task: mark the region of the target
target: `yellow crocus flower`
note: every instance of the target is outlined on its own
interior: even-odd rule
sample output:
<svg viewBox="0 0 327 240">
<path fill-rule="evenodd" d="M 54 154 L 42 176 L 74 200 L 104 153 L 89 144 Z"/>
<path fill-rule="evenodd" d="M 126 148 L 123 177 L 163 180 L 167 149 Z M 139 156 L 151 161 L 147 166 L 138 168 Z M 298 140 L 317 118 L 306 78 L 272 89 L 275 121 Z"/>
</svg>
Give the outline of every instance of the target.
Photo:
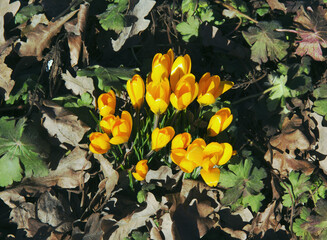
<svg viewBox="0 0 327 240">
<path fill-rule="evenodd" d="M 132 173 L 135 179 L 139 181 L 143 181 L 145 178 L 148 171 L 148 167 L 147 162 L 149 161 L 145 160 L 140 160 L 137 164 L 135 168 L 135 172 Z"/>
<path fill-rule="evenodd" d="M 213 115 L 209 121 L 209 123 L 207 129 L 208 135 L 212 137 L 216 136 L 221 132 L 227 128 L 231 123 L 233 119 L 233 115 L 231 114 L 231 110 L 228 108 L 222 108 Z"/>
<path fill-rule="evenodd" d="M 157 128 L 153 130 L 151 138 L 152 140 L 152 150 L 157 151 L 166 146 L 170 140 L 174 137 L 175 133 L 175 129 L 169 126 L 161 129 Z"/>
<path fill-rule="evenodd" d="M 136 110 L 140 110 L 140 109 L 142 106 L 144 101 L 145 87 L 144 82 L 140 75 L 136 74 L 137 75 L 134 75 L 132 79 L 127 81 L 126 88 L 130 98 L 133 106 Z"/>
<path fill-rule="evenodd" d="M 110 142 L 110 140 L 107 134 L 98 132 L 94 132 L 89 135 L 90 143 L 89 147 L 90 151 L 96 154 L 103 154 L 107 152 L 111 147 Z"/>
<path fill-rule="evenodd" d="M 100 115 L 104 117 L 115 113 L 116 102 L 116 98 L 115 94 L 113 90 L 111 90 L 107 93 L 104 93 L 99 96 L 98 99 L 97 104 L 98 102 L 98 108 L 100 112 Z"/>
<path fill-rule="evenodd" d="M 170 87 L 168 79 L 165 79 L 160 82 L 156 83 L 157 82 L 151 82 L 147 84 L 146 100 L 150 108 L 153 113 L 159 115 L 165 112 L 168 106 L 169 106 L 170 92 Z"/>
</svg>

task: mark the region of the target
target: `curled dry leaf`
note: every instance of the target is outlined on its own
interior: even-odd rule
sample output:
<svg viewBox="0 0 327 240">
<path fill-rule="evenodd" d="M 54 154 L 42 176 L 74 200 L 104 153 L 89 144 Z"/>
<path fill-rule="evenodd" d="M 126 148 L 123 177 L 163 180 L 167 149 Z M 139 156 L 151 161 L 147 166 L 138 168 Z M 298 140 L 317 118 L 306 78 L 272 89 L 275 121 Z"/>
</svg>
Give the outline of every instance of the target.
<svg viewBox="0 0 327 240">
<path fill-rule="evenodd" d="M 257 215 L 254 219 L 251 224 L 246 225 L 243 229 L 249 232 L 250 236 L 257 235 L 263 237 L 267 231 L 272 229 L 274 232 L 278 232 L 280 230 L 285 230 L 285 227 L 281 225 L 280 221 L 282 218 L 282 209 L 283 207 L 281 203 L 276 200 L 275 200 L 271 203 L 270 203 L 264 211 L 257 214 Z"/>
<path fill-rule="evenodd" d="M 58 138 L 61 143 L 67 143 L 73 146 L 78 146 L 79 142 L 80 142 L 84 135 L 90 128 L 87 126 L 80 120 L 78 120 L 78 117 L 62 107 L 48 100 L 44 100 L 42 105 L 39 105 L 39 107 L 43 113 L 44 120 L 43 125 L 47 130 L 50 135 Z"/>
<path fill-rule="evenodd" d="M 278 0 L 267 0 L 267 2 L 272 10 L 276 9 L 279 10 L 283 11 L 285 14 L 287 11 L 287 10 L 284 4 L 279 2 Z"/>
<path fill-rule="evenodd" d="M 115 51 L 119 51 L 121 48 L 125 43 L 127 39 L 135 35 L 136 35 L 147 28 L 150 23 L 150 20 L 144 19 L 149 13 L 153 7 L 156 3 L 156 1 L 150 0 L 143 0 L 137 1 L 133 0 L 129 2 L 132 6 L 135 5 L 131 9 L 127 14 L 127 15 L 134 16 L 137 20 L 126 27 L 123 30 L 119 35 L 117 40 L 112 40 L 112 44 L 114 52 Z"/>
<path fill-rule="evenodd" d="M 11 13 L 13 17 L 14 16 L 20 7 L 20 2 L 18 1 L 12 2 L 9 0 L 1 0 L 0 3 L 0 44 L 1 46 L 4 42 L 5 44 L 4 28 L 4 24 L 5 24 L 4 20 L 4 16 L 9 13 Z"/>
<path fill-rule="evenodd" d="M 68 33 L 68 45 L 70 50 L 71 66 L 73 67 L 78 64 L 79 59 L 82 46 L 86 51 L 86 48 L 83 40 L 84 36 L 84 30 L 86 25 L 86 21 L 88 13 L 89 5 L 88 3 L 84 3 L 86 4 L 81 4 L 79 10 L 77 17 L 77 18 L 65 23 L 64 26 L 66 30 Z M 88 58 L 88 56 L 83 56 L 84 58 Z"/>
<path fill-rule="evenodd" d="M 9 98 L 9 95 L 13 88 L 15 83 L 15 81 L 11 79 L 11 75 L 13 70 L 6 65 L 5 63 L 5 59 L 10 53 L 12 49 L 11 45 L 6 47 L 1 51 L 0 52 L 0 70 L 1 68 L 0 75 L 0 99 L 3 98 L 6 100 L 10 99 Z M 2 45 L 2 47 L 0 42 L 0 50 L 5 44 Z"/>
<path fill-rule="evenodd" d="M 27 40 L 26 42 L 18 41 L 15 46 L 20 56 L 36 56 L 38 61 L 41 61 L 43 56 L 42 53 L 44 49 L 49 48 L 51 41 L 51 39 L 59 33 L 63 24 L 69 20 L 77 11 L 73 11 L 54 22 L 51 22 L 46 26 L 40 22 L 33 30 L 26 34 Z"/>
<path fill-rule="evenodd" d="M 157 185 L 158 186 L 163 187 L 170 190 L 175 187 L 181 178 L 183 174 L 183 172 L 181 171 L 179 171 L 175 174 L 172 173 L 172 169 L 170 167 L 166 166 L 162 166 L 157 170 L 149 170 L 146 176 L 145 181 L 148 183 L 153 183 Z"/>
<path fill-rule="evenodd" d="M 123 239 L 129 235 L 132 231 L 140 227 L 145 226 L 146 222 L 147 221 L 161 209 L 165 209 L 165 202 L 158 202 L 153 194 L 149 192 L 147 195 L 146 201 L 147 205 L 146 208 L 138 212 L 134 212 L 129 215 L 126 217 L 120 220 L 116 223 L 110 228 L 105 229 L 105 231 L 104 235 L 108 236 L 108 239 L 113 240 L 119 239 Z"/>
<path fill-rule="evenodd" d="M 315 168 L 314 165 L 309 162 L 301 156 L 299 154 L 305 155 L 305 151 L 311 150 L 310 149 L 311 144 L 304 132 L 302 128 L 303 124 L 301 118 L 296 115 L 294 115 L 291 119 L 285 118 L 282 126 L 282 130 L 280 134 L 271 138 L 269 144 L 269 148 L 264 157 L 266 161 L 268 161 L 274 169 L 275 169 L 283 176 L 288 176 L 288 173 L 293 170 L 296 171 L 301 170 L 307 175 L 312 173 Z M 301 158 L 302 158 L 298 160 L 295 158 Z"/>
<path fill-rule="evenodd" d="M 66 73 L 62 73 L 61 75 L 63 79 L 64 81 L 65 79 L 65 87 L 66 85 L 67 89 L 71 89 L 74 94 L 77 95 L 82 95 L 82 94 L 87 92 L 91 94 L 93 97 L 94 86 L 93 79 L 85 76 L 78 76 L 74 77 L 67 71 Z"/>
</svg>

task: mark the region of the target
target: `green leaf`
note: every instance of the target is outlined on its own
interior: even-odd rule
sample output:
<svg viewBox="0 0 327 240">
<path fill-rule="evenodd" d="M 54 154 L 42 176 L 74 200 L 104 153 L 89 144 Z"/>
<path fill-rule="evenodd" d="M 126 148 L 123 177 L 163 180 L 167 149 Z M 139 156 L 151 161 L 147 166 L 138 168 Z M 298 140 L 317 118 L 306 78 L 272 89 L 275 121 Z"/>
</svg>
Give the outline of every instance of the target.
<svg viewBox="0 0 327 240">
<path fill-rule="evenodd" d="M 22 169 L 19 162 L 21 162 L 24 166 L 26 176 L 29 177 L 33 175 L 38 176 L 44 176 L 47 174 L 48 170 L 42 159 L 37 151 L 36 145 L 32 144 L 33 141 L 31 139 L 24 131 L 25 123 L 25 119 L 20 119 L 16 125 L 14 120 L 8 120 L 7 116 L 0 119 L 0 168 L 1 166 L 0 175 L 0 186 L 6 186 L 11 184 L 15 181 L 20 181 L 22 177 Z"/>
<path fill-rule="evenodd" d="M 193 16 L 188 16 L 187 21 L 188 22 L 183 22 L 179 23 L 176 27 L 177 31 L 179 31 L 182 35 L 182 39 L 186 42 L 188 42 L 192 36 L 197 37 L 200 24 L 200 23 L 199 19 Z"/>
<path fill-rule="evenodd" d="M 183 0 L 182 3 L 181 7 L 183 15 L 185 13 L 189 13 L 187 14 L 192 15 L 195 11 L 195 9 L 197 5 L 197 0 Z"/>
<path fill-rule="evenodd" d="M 124 88 L 124 84 L 122 84 L 121 80 L 125 80 L 126 81 L 130 79 L 131 79 L 138 69 L 134 68 L 135 69 L 130 69 L 122 67 L 116 68 L 106 68 L 98 65 L 94 65 L 85 69 L 79 70 L 76 75 L 80 76 L 97 77 L 98 81 L 98 85 L 99 89 L 104 90 L 102 91 L 108 92 L 111 88 L 112 87 L 119 91 L 120 91 Z"/>
<path fill-rule="evenodd" d="M 257 169 L 259 168 L 253 167 L 253 162 L 249 159 L 246 159 L 238 164 L 234 165 L 228 165 L 229 171 L 222 169 L 220 177 L 220 186 L 229 189 L 224 193 L 224 197 L 221 203 L 229 205 L 237 204 L 238 200 L 244 206 L 250 206 L 253 211 L 257 212 L 261 206 L 261 201 L 265 198 L 260 192 L 264 186 L 262 179 L 266 178 L 267 174 L 263 168 Z"/>
<path fill-rule="evenodd" d="M 267 98 L 268 109 L 271 111 L 275 110 L 279 102 L 280 102 L 281 107 L 284 107 L 286 105 L 285 101 L 287 97 L 292 97 L 291 91 L 289 87 L 286 86 L 287 80 L 287 76 L 283 75 L 279 76 L 274 74 L 268 74 L 268 79 L 271 85 L 273 86 L 269 89 L 271 90 L 269 96 L 268 100 Z"/>
<path fill-rule="evenodd" d="M 20 24 L 24 23 L 30 19 L 33 16 L 43 11 L 43 9 L 41 5 L 36 5 L 30 4 L 20 9 L 20 10 L 15 16 L 15 22 L 16 24 Z"/>
<path fill-rule="evenodd" d="M 110 30 L 114 30 L 117 34 L 121 32 L 123 29 L 125 25 L 125 19 L 123 14 L 122 13 L 126 11 L 128 6 L 128 0 L 115 0 L 114 2 L 109 4 L 107 7 L 106 11 L 103 13 L 98 15 L 99 22 L 104 30 L 108 31 L 110 28 Z"/>
<path fill-rule="evenodd" d="M 137 194 L 137 200 L 139 203 L 143 203 L 145 201 L 147 193 L 145 190 L 140 190 Z"/>
<path fill-rule="evenodd" d="M 326 121 L 327 119 L 327 99 L 324 99 L 320 100 L 316 100 L 314 103 L 313 111 L 314 111 L 319 114 L 325 117 Z"/>
<path fill-rule="evenodd" d="M 149 233 L 142 233 L 138 231 L 133 231 L 132 234 L 132 238 L 135 240 L 145 240 L 149 239 L 150 235 L 149 237 Z"/>
<path fill-rule="evenodd" d="M 290 207 L 292 206 L 292 202 L 291 197 L 289 193 L 289 188 L 290 190 L 293 198 L 296 203 L 305 203 L 308 201 L 309 193 L 311 187 L 310 176 L 306 176 L 305 174 L 301 174 L 298 172 L 293 171 L 289 174 L 289 178 L 290 184 L 288 183 L 281 184 L 281 185 L 284 189 L 283 201 L 283 205 L 286 207 Z M 284 184 L 288 185 L 288 189 L 287 188 Z"/>
<path fill-rule="evenodd" d="M 325 84 L 323 85 L 322 85 L 318 88 L 313 91 L 313 96 L 318 99 L 321 98 L 327 98 L 327 85 Z"/>
<path fill-rule="evenodd" d="M 249 27 L 247 32 L 243 31 L 242 33 L 244 38 L 251 46 L 251 59 L 255 62 L 259 63 L 259 64 L 267 62 L 268 58 L 273 61 L 278 59 L 280 60 L 287 55 L 287 48 L 289 47 L 289 43 L 284 40 L 284 33 L 275 31 L 275 29 L 282 28 L 282 27 L 276 20 L 271 22 L 259 22 L 256 27 Z"/>
<path fill-rule="evenodd" d="M 202 22 L 210 22 L 214 20 L 215 20 L 213 11 L 210 7 L 206 7 L 204 8 L 199 8 L 199 15 Z"/>
<path fill-rule="evenodd" d="M 304 230 L 308 231 L 311 235 L 312 239 L 319 239 L 323 240 L 326 239 L 327 235 L 327 201 L 323 199 L 318 200 L 318 201 L 314 210 L 306 219 L 306 222 L 302 223 L 301 226 Z"/>
<path fill-rule="evenodd" d="M 27 104 L 29 95 L 29 92 L 34 89 L 36 85 L 36 81 L 33 79 L 36 79 L 38 77 L 34 75 L 29 76 L 23 75 L 21 77 L 20 75 L 16 81 L 15 80 L 15 85 L 10 95 L 8 100 L 6 102 L 7 104 L 11 104 L 11 105 L 18 101 L 23 101 L 23 103 Z M 41 89 L 42 89 L 42 86 L 39 84 L 36 86 Z"/>
</svg>

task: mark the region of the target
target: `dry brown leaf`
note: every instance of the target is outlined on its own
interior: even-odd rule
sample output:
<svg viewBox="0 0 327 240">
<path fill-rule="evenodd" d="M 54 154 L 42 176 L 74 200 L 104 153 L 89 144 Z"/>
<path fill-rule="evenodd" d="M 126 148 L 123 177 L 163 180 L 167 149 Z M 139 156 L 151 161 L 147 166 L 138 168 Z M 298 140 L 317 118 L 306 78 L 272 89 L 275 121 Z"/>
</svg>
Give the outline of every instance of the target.
<svg viewBox="0 0 327 240">
<path fill-rule="evenodd" d="M 44 120 L 43 125 L 47 130 L 50 135 L 56 137 L 62 143 L 67 143 L 73 146 L 77 146 L 83 137 L 86 132 L 91 128 L 87 126 L 80 120 L 78 120 L 78 117 L 70 112 L 59 105 L 47 100 L 44 100 L 42 105 L 39 107 L 43 113 Z"/>
<path fill-rule="evenodd" d="M 100 154 L 94 154 L 94 156 L 100 163 L 101 169 L 105 177 L 106 178 L 102 181 L 105 181 L 105 185 L 106 195 L 105 203 L 108 201 L 111 196 L 111 194 L 118 182 L 119 176 L 118 172 L 115 170 L 113 168 L 112 164 Z"/>
<path fill-rule="evenodd" d="M 0 44 L 1 46 L 4 42 L 5 44 L 4 28 L 4 24 L 5 24 L 4 20 L 4 16 L 9 13 L 11 13 L 13 18 L 13 15 L 14 17 L 16 13 L 19 9 L 20 7 L 20 3 L 21 2 L 17 1 L 10 3 L 10 0 L 1 0 L 0 3 Z"/>
<path fill-rule="evenodd" d="M 125 43 L 127 39 L 133 36 L 138 34 L 146 29 L 150 23 L 150 20 L 144 19 L 149 13 L 153 7 L 156 3 L 156 1 L 150 0 L 143 0 L 138 1 L 138 2 L 134 0 L 130 1 L 130 6 L 135 6 L 126 14 L 133 16 L 138 20 L 129 26 L 125 27 L 119 35 L 117 39 L 118 40 L 112 40 L 112 44 L 114 52 L 115 51 L 119 51 L 121 48 Z"/>
<path fill-rule="evenodd" d="M 0 75 L 0 98 L 5 98 L 3 99 L 7 100 L 9 99 L 9 95 L 14 86 L 15 82 L 15 81 L 11 79 L 11 75 L 13 70 L 6 65 L 5 63 L 5 59 L 10 53 L 12 49 L 11 44 L 9 47 L 5 47 L 0 54 L 0 70 L 1 68 Z M 0 45 L 0 50 L 2 46 L 6 44 L 5 42 L 1 47 L 1 43 Z"/>
<path fill-rule="evenodd" d="M 34 29 L 38 24 L 42 24 L 47 25 L 49 24 L 49 22 L 45 14 L 43 12 L 42 14 L 38 14 L 33 16 L 32 17 L 29 21 L 24 23 L 17 27 L 20 29 L 21 29 L 21 35 L 25 36 L 26 35 L 30 32 L 34 30 Z M 26 23 L 30 22 L 29 23 L 29 24 Z"/>
<path fill-rule="evenodd" d="M 181 171 L 179 171 L 175 174 L 172 173 L 172 169 L 170 167 L 166 166 L 161 166 L 159 169 L 155 170 L 149 170 L 146 176 L 145 181 L 148 183 L 153 183 L 158 186 L 163 187 L 170 190 L 175 187 L 181 178 L 183 174 L 183 172 Z"/>
<path fill-rule="evenodd" d="M 35 204 L 34 204 L 30 202 L 24 202 L 20 204 L 10 212 L 10 215 L 11 221 L 17 224 L 17 228 L 20 229 L 26 229 L 28 225 L 28 219 L 31 218 L 35 218 Z"/>
<path fill-rule="evenodd" d="M 287 10 L 284 4 L 279 2 L 278 0 L 266 0 L 271 9 L 273 10 L 275 9 L 283 11 L 285 14 L 287 11 Z"/>
<path fill-rule="evenodd" d="M 57 227 L 60 226 L 60 232 L 65 232 L 69 230 L 71 226 L 71 221 L 72 223 L 73 219 L 71 216 L 71 212 L 67 203 L 65 205 L 65 199 L 63 198 L 59 200 L 54 194 L 48 191 L 45 191 L 39 198 L 37 202 L 36 209 L 36 213 L 39 220 L 43 223 L 44 223 L 48 224 L 53 227 Z"/>
<path fill-rule="evenodd" d="M 62 73 L 61 75 L 63 79 L 64 81 L 65 79 L 65 86 L 69 89 L 76 95 L 82 95 L 82 94 L 87 92 L 91 94 L 91 96 L 93 96 L 94 86 L 93 79 L 88 77 L 83 76 L 79 76 L 73 77 L 67 70 L 67 73 Z"/>
<path fill-rule="evenodd" d="M 264 157 L 266 161 L 268 161 L 274 169 L 275 169 L 283 176 L 288 176 L 288 173 L 293 170 L 296 171 L 301 170 L 307 175 L 312 173 L 315 168 L 314 165 L 309 162 L 304 158 L 300 159 L 296 159 L 298 156 L 297 152 L 299 151 L 304 156 L 306 151 L 310 150 L 310 142 L 304 133 L 302 128 L 303 124 L 302 119 L 297 116 L 298 115 L 293 115 L 292 119 L 285 118 L 282 126 L 282 130 L 280 134 L 271 138 L 269 143 L 271 147 L 269 148 Z"/>
<path fill-rule="evenodd" d="M 77 18 L 65 23 L 64 26 L 66 30 L 68 33 L 68 45 L 70 49 L 71 66 L 73 67 L 78 64 L 78 62 L 80 55 L 82 44 L 86 50 L 83 40 L 82 42 L 83 36 L 83 35 L 86 23 L 86 19 L 88 14 L 89 5 L 90 4 L 86 3 L 80 5 L 79 12 L 77 16 Z M 83 56 L 86 57 L 88 56 Z"/>
<path fill-rule="evenodd" d="M 59 33 L 63 24 L 69 20 L 77 11 L 77 10 L 62 17 L 55 22 L 51 22 L 46 26 L 40 23 L 31 31 L 26 35 L 27 39 L 27 42 L 17 41 L 16 46 L 19 56 L 36 56 L 38 61 L 41 61 L 43 57 L 42 53 L 44 49 L 49 48 L 51 41 L 51 39 Z"/>
<path fill-rule="evenodd" d="M 282 215 L 282 209 L 283 207 L 281 203 L 274 200 L 273 202 L 268 205 L 266 209 L 262 212 L 258 213 L 254 220 L 253 220 L 251 225 L 247 225 L 243 228 L 251 235 L 258 235 L 262 237 L 263 237 L 268 230 L 273 230 L 273 232 L 277 232 L 280 230 L 285 230 L 285 229 L 281 224 L 280 222 L 283 216 Z"/>
<path fill-rule="evenodd" d="M 110 228 L 105 230 L 105 235 L 109 237 L 107 238 L 111 240 L 123 239 L 128 236 L 131 232 L 132 231 L 140 227 L 145 226 L 146 222 L 147 221 L 161 209 L 166 208 L 164 204 L 166 203 L 164 202 L 158 202 L 153 194 L 149 192 L 147 195 L 146 201 L 147 205 L 146 208 L 138 212 L 134 212 L 132 213 L 126 217 L 120 220 L 116 223 Z"/>
</svg>

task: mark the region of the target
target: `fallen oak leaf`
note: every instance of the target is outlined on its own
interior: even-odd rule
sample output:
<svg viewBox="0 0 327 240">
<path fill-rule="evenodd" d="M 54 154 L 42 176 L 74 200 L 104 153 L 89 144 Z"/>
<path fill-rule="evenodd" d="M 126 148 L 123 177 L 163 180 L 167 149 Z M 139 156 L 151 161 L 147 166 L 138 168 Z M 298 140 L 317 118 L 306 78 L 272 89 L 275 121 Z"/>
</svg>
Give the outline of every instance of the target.
<svg viewBox="0 0 327 240">
<path fill-rule="evenodd" d="M 4 23 L 5 25 L 4 17 L 8 12 L 13 14 L 12 15 L 14 16 L 20 7 L 20 3 L 21 2 L 17 1 L 10 3 L 10 0 L 1 0 L 0 3 L 0 45 L 1 45 L 5 42 L 4 29 Z"/>
<path fill-rule="evenodd" d="M 43 113 L 43 119 L 44 117 L 43 125 L 47 130 L 50 135 L 58 138 L 61 143 L 67 143 L 73 146 L 77 146 L 83 137 L 86 132 L 91 128 L 87 126 L 80 120 L 78 120 L 78 117 L 59 105 L 51 101 L 45 100 L 41 104 L 37 103 L 39 107 Z"/>
<path fill-rule="evenodd" d="M 17 41 L 15 47 L 20 57 L 21 56 L 36 56 L 38 61 L 41 61 L 43 57 L 42 53 L 44 49 L 49 48 L 52 38 L 60 32 L 61 28 L 70 18 L 74 16 L 77 10 L 62 17 L 55 22 L 51 22 L 46 26 L 40 23 L 31 31 L 26 34 L 27 42 Z"/>
<path fill-rule="evenodd" d="M 65 23 L 64 26 L 66 30 L 68 33 L 68 45 L 70 50 L 71 66 L 73 67 L 78 64 L 79 59 L 82 46 L 84 50 L 83 52 L 87 53 L 87 51 L 83 40 L 84 36 L 84 31 L 86 24 L 86 20 L 88 13 L 89 5 L 90 4 L 86 3 L 85 4 L 81 4 L 79 10 L 77 17 L 77 18 Z M 83 55 L 83 56 L 87 62 L 88 60 L 88 54 L 86 54 L 86 56 Z"/>
<path fill-rule="evenodd" d="M 6 47 L 0 52 L 0 70 L 1 68 L 0 75 L 0 98 L 4 98 L 4 100 L 8 100 L 9 99 L 9 95 L 13 88 L 15 84 L 15 81 L 11 79 L 11 75 L 13 71 L 12 69 L 8 67 L 5 63 L 5 58 L 9 55 L 12 50 L 12 46 L 11 45 Z M 1 45 L 0 48 L 4 45 Z"/>
<path fill-rule="evenodd" d="M 125 27 L 119 35 L 117 39 L 110 42 L 112 42 L 113 50 L 117 52 L 121 49 L 121 48 L 125 43 L 127 39 L 135 35 L 136 35 L 147 28 L 151 21 L 143 18 L 148 15 L 148 14 L 156 3 L 156 1 L 150 0 L 141 0 L 136 3 L 136 2 L 137 1 L 133 0 L 129 2 L 131 3 L 130 4 L 135 6 L 126 14 L 128 15 L 136 17 L 136 22 L 134 22 L 129 26 Z"/>
<path fill-rule="evenodd" d="M 273 10 L 275 9 L 283 11 L 285 14 L 287 11 L 287 10 L 284 4 L 279 2 L 278 0 L 266 0 L 271 9 Z"/>
</svg>

